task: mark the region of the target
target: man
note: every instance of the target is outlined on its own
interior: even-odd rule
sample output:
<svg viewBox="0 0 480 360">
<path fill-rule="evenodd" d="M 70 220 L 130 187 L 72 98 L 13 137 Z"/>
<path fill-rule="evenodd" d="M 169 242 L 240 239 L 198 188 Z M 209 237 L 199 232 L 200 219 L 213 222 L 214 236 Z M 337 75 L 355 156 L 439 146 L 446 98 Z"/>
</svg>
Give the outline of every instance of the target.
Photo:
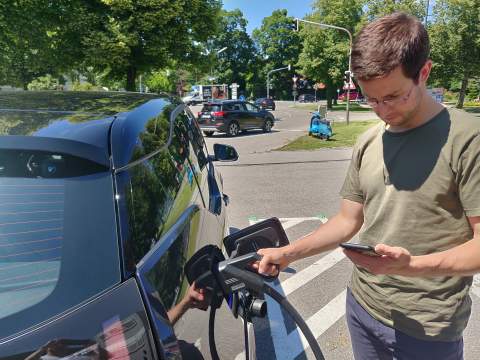
<svg viewBox="0 0 480 360">
<path fill-rule="evenodd" d="M 379 258 L 344 250 L 355 265 L 347 294 L 347 318 L 355 359 L 436 359 L 463 359 L 462 333 L 470 315 L 471 301 L 468 294 L 473 274 L 480 271 L 480 122 L 460 111 L 448 111 L 426 94 L 426 85 L 433 63 L 428 59 L 429 43 L 425 28 L 416 18 L 402 13 L 396 13 L 377 20 L 365 26 L 354 41 L 352 55 L 352 69 L 366 99 L 383 122 L 362 134 L 354 148 L 352 159 L 341 193 L 342 199 L 340 212 L 315 231 L 283 248 L 259 250 L 263 257 L 258 265 L 259 272 L 270 274 L 296 260 L 336 248 L 340 243 L 348 241 L 360 230 L 360 243 L 374 246 Z"/>
</svg>

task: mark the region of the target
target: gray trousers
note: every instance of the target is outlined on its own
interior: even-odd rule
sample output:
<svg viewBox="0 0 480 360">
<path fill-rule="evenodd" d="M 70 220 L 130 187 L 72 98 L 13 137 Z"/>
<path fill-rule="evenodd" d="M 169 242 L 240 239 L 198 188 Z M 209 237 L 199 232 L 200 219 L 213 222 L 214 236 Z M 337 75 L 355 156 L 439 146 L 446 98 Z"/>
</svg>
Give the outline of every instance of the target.
<svg viewBox="0 0 480 360">
<path fill-rule="evenodd" d="M 422 340 L 412 337 L 393 328 L 387 326 L 373 318 L 355 299 L 348 288 L 347 294 L 346 307 L 346 317 L 351 339 L 354 356 L 355 360 L 463 360 L 463 339 L 456 341 L 447 342 Z"/>
</svg>

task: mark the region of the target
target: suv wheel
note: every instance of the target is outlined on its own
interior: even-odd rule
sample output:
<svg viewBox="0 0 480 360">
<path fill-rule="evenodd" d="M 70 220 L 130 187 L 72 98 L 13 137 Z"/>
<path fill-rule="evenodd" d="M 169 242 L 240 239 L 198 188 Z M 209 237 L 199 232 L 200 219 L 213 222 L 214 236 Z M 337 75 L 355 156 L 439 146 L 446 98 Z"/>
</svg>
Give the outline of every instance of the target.
<svg viewBox="0 0 480 360">
<path fill-rule="evenodd" d="M 229 136 L 233 137 L 238 135 L 240 130 L 240 128 L 237 122 L 233 121 L 228 125 L 227 132 L 227 136 Z"/>
<path fill-rule="evenodd" d="M 263 128 L 263 132 L 267 133 L 271 132 L 272 126 L 273 128 L 273 123 L 272 119 L 268 118 L 265 121 Z"/>
<path fill-rule="evenodd" d="M 214 133 L 214 131 L 204 131 L 204 135 L 208 137 L 211 137 Z"/>
</svg>

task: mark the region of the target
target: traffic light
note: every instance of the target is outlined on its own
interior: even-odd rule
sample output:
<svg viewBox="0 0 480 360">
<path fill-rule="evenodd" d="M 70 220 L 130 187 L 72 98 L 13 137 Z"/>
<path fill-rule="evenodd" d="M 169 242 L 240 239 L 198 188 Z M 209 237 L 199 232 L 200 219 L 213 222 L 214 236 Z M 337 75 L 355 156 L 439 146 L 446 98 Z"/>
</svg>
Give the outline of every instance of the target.
<svg viewBox="0 0 480 360">
<path fill-rule="evenodd" d="M 298 32 L 298 19 L 296 18 L 292 20 L 291 21 L 290 26 L 289 26 L 291 30 L 296 31 L 294 32 Z"/>
</svg>

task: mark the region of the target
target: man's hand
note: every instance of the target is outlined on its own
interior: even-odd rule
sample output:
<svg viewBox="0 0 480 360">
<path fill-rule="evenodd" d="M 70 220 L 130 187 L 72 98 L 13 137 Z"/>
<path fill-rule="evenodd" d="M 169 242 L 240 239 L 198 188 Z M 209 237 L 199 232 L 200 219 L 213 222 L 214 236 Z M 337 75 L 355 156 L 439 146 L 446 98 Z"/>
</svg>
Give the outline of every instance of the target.
<svg viewBox="0 0 480 360">
<path fill-rule="evenodd" d="M 210 297 L 206 295 L 208 295 L 206 290 L 202 288 L 197 288 L 194 281 L 189 288 L 183 300 L 188 308 L 196 308 L 200 309 L 205 310 L 207 309 L 210 301 Z"/>
<path fill-rule="evenodd" d="M 285 250 L 285 246 L 280 248 L 267 248 L 259 249 L 257 253 L 262 256 L 261 261 L 256 263 L 252 264 L 252 267 L 257 270 L 260 274 L 264 275 L 275 276 L 282 270 L 287 267 L 292 260 L 287 256 Z"/>
<path fill-rule="evenodd" d="M 374 274 L 398 275 L 409 276 L 415 275 L 414 270 L 411 266 L 412 256 L 407 250 L 401 247 L 393 247 L 383 244 L 377 244 L 375 250 L 380 256 L 374 256 L 366 255 L 350 250 L 344 250 L 344 254 L 354 263 L 358 266 L 362 267 Z"/>
</svg>

